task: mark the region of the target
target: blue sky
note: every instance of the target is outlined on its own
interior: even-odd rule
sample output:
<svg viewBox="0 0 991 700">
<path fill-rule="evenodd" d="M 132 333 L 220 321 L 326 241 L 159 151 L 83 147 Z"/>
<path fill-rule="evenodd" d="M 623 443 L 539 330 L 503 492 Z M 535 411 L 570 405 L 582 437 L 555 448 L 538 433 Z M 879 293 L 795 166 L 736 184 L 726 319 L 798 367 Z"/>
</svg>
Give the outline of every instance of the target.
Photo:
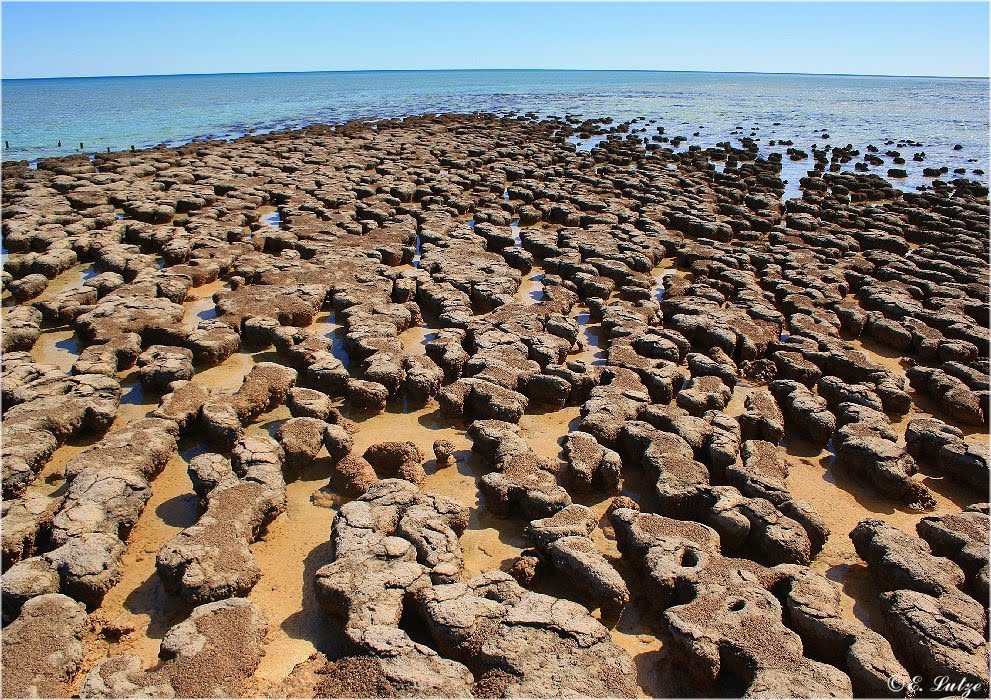
<svg viewBox="0 0 991 700">
<path fill-rule="evenodd" d="M 988 76 L 988 3 L 578 3 L 437 3 L 362 4 L 268 3 L 2 3 L 2 77 L 31 77 L 326 70 L 483 68 L 581 68 Z"/>
</svg>

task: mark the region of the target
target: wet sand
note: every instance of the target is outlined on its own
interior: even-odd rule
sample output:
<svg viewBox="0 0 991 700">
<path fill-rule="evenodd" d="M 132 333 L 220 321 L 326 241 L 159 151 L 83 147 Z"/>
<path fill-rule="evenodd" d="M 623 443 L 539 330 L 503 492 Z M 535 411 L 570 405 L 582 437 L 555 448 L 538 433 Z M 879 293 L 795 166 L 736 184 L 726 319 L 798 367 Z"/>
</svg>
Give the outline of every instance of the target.
<svg viewBox="0 0 991 700">
<path fill-rule="evenodd" d="M 151 497 L 142 516 L 131 532 L 126 553 L 122 561 L 123 578 L 108 594 L 99 613 L 98 626 L 114 629 L 134 629 L 118 640 L 112 638 L 106 655 L 128 652 L 139 656 L 147 667 L 157 662 L 161 639 L 171 626 L 187 617 L 192 607 L 166 592 L 156 570 L 156 557 L 159 550 L 183 529 L 195 523 L 199 516 L 199 505 L 187 473 L 188 461 L 194 454 L 175 454 L 154 481 Z"/>
<path fill-rule="evenodd" d="M 315 496 L 326 483 L 328 470 L 325 457 L 302 472 L 300 477 L 286 486 L 287 510 L 270 524 L 261 539 L 251 546 L 263 575 L 247 597 L 259 606 L 269 622 L 269 633 L 266 646 L 266 653 L 256 674 L 260 681 L 276 683 L 284 679 L 296 665 L 303 662 L 314 652 L 332 653 L 335 649 L 333 627 L 323 617 L 314 597 L 313 582 L 317 569 L 331 561 L 330 532 L 334 516 L 333 510 L 319 505 Z"/>
<path fill-rule="evenodd" d="M 216 292 L 229 290 L 229 284 L 221 278 L 212 282 L 191 289 L 183 303 L 184 309 L 184 315 L 181 322 L 185 326 L 196 326 L 200 321 L 215 319 L 217 314 L 213 296 Z"/>
</svg>

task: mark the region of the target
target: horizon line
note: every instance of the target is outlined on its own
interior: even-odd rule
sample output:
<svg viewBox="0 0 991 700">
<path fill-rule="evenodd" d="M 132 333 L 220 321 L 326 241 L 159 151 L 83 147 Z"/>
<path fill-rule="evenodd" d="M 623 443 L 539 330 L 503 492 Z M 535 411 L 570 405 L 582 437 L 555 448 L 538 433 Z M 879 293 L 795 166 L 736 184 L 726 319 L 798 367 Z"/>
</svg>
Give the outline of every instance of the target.
<svg viewBox="0 0 991 700">
<path fill-rule="evenodd" d="M 386 69 L 328 69 L 269 71 L 232 71 L 193 73 L 164 73 L 109 75 L 8 77 L 0 77 L 2 81 L 62 80 L 76 80 L 124 78 L 191 77 L 246 75 L 290 75 L 332 73 L 403 73 L 426 72 L 491 72 L 504 71 L 555 72 L 620 72 L 643 73 L 667 73 L 684 74 L 691 73 L 714 74 L 786 76 L 843 77 L 940 79 L 973 80 L 990 80 L 990 75 L 966 76 L 915 74 L 878 74 L 798 72 L 792 71 L 736 71 L 671 69 L 588 68 L 414 68 Z"/>
</svg>

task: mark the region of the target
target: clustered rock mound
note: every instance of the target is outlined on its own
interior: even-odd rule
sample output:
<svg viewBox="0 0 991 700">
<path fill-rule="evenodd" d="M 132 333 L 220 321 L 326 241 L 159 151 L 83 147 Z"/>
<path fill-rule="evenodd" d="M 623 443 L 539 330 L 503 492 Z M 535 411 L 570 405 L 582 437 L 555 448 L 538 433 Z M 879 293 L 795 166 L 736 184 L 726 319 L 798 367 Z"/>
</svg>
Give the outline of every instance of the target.
<svg viewBox="0 0 991 700">
<path fill-rule="evenodd" d="M 890 696 L 889 677 L 907 686 L 909 677 L 882 636 L 841 616 L 838 585 L 806 567 L 784 564 L 769 568 L 749 560 L 723 557 L 718 532 L 704 525 L 621 507 L 611 513 L 621 551 L 635 562 L 649 604 L 661 612 L 667 624 L 672 646 L 668 659 L 673 677 L 701 695 L 715 695 L 720 682 L 729 682 L 736 692 L 780 697 L 813 696 L 849 696 L 853 691 L 869 697 Z"/>
<path fill-rule="evenodd" d="M 86 675 L 79 695 L 84 698 L 177 697 L 229 697 L 241 694 L 263 655 L 263 642 L 267 629 L 266 620 L 255 604 L 243 598 L 229 598 L 195 607 L 186 620 L 170 628 L 162 640 L 159 663 L 153 668 L 143 670 L 140 658 L 132 654 L 113 656 L 95 665 Z"/>
<path fill-rule="evenodd" d="M 106 593 L 119 581 L 122 574 L 121 563 L 128 534 L 137 521 L 151 495 L 150 480 L 156 476 L 175 452 L 178 431 L 175 423 L 155 418 L 129 422 L 119 430 L 108 433 L 103 439 L 68 462 L 65 471 L 69 484 L 51 519 L 40 517 L 34 521 L 40 531 L 43 526 L 51 548 L 18 561 L 1 575 L 4 620 L 12 619 L 25 602 L 44 594 L 65 593 L 93 609 L 99 607 Z M 40 536 L 33 532 L 29 539 L 36 544 Z M 29 553 L 23 550 L 18 555 Z"/>
<path fill-rule="evenodd" d="M 247 594 L 262 575 L 249 547 L 265 525 L 286 509 L 285 484 L 282 473 L 284 452 L 272 438 L 241 438 L 233 448 L 231 461 L 217 453 L 204 453 L 191 459 L 189 473 L 195 490 L 206 503 L 206 508 L 197 523 L 185 529 L 157 553 L 157 572 L 166 588 L 176 592 L 191 603 L 202 604 Z"/>
<path fill-rule="evenodd" d="M 925 687 L 937 687 L 940 677 L 987 687 L 989 680 L 989 660 L 986 633 L 988 620 L 987 561 L 988 503 L 974 505 L 959 515 L 929 518 L 919 522 L 920 539 L 876 519 L 863 520 L 850 534 L 858 553 L 867 563 L 870 572 L 885 591 L 881 596 L 881 609 L 889 628 L 892 644 L 911 666 L 922 674 Z M 972 572 L 983 556 L 983 565 L 969 580 L 957 560 Z M 980 549 L 976 563 L 966 552 Z M 935 555 L 933 550 L 944 553 L 949 557 Z"/>
<path fill-rule="evenodd" d="M 319 696 L 635 696 L 644 672 L 611 637 L 631 602 L 665 646 L 656 663 L 670 695 L 889 695 L 944 674 L 987 685 L 988 507 L 987 423 L 989 419 L 988 188 L 931 167 L 927 189 L 907 193 L 863 169 L 883 161 L 875 148 L 814 147 L 799 198 L 783 199 L 782 159 L 751 136 L 701 149 L 649 121 L 471 114 L 362 121 L 168 148 L 3 164 L 4 287 L 2 393 L 4 691 L 8 696 L 205 697 L 258 694 L 255 673 L 272 631 L 253 599 L 262 573 L 251 547 L 287 508 L 287 485 L 307 470 L 324 469 L 335 510 L 329 559 L 308 573 L 326 625 L 341 633 L 344 647 L 308 680 L 298 668 L 280 692 Z M 92 614 L 121 579 L 123 558 L 160 473 L 182 451 L 200 508 L 198 520 L 156 547 L 156 577 L 189 614 L 164 634 L 158 664 L 94 647 Z M 515 522 L 532 547 L 498 569 L 467 577 L 461 538 L 472 519 L 468 503 L 429 493 L 425 447 L 432 444 L 438 478 L 468 461 L 450 440 L 418 442 L 398 433 L 354 449 L 365 418 L 423 407 L 468 436 L 482 509 Z M 793 494 L 788 483 L 798 453 L 818 454 L 842 485 L 894 509 L 940 512 L 919 519 L 916 536 L 869 518 L 850 533 L 829 531 L 830 513 Z M 810 568 L 845 545 L 855 547 L 879 592 L 885 628 L 872 630 L 843 612 L 838 585 Z M 528 420 L 565 409 L 578 417 L 560 428 L 561 461 L 537 453 Z M 49 360 L 53 332 L 74 334 L 70 359 Z M 576 148 L 571 136 L 603 138 L 590 150 Z M 283 405 L 293 417 L 273 424 L 265 417 Z M 218 385 L 214 371 L 230 368 L 235 380 Z M 261 219 L 275 208 L 278 226 Z"/>
<path fill-rule="evenodd" d="M 335 561 L 317 572 L 317 595 L 326 613 L 342 621 L 349 650 L 356 655 L 373 657 L 385 682 L 400 696 L 471 695 L 476 684 L 498 686 L 500 695 L 548 696 L 566 692 L 598 697 L 632 696 L 635 692 L 635 672 L 631 658 L 611 641 L 607 630 L 579 604 L 526 590 L 506 573 L 494 571 L 460 582 L 463 558 L 458 536 L 467 525 L 468 511 L 452 499 L 424 494 L 405 480 L 384 480 L 369 488 L 362 497 L 343 506 L 333 529 Z M 419 619 L 429 632 L 431 647 L 415 641 L 401 625 L 410 618 Z M 329 675 L 342 674 L 347 667 L 335 667 Z"/>
</svg>

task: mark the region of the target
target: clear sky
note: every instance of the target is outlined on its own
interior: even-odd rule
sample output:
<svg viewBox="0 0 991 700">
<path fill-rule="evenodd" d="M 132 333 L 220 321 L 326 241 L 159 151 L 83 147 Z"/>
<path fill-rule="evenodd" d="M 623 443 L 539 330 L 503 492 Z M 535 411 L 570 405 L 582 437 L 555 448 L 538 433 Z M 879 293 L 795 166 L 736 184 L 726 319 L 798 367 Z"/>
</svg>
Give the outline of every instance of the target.
<svg viewBox="0 0 991 700">
<path fill-rule="evenodd" d="M 979 76 L 988 76 L 989 16 L 988 3 L 629 3 L 436 3 L 326 3 L 2 3 L 2 77 L 32 77 L 327 70 L 479 68 L 583 68 Z"/>
</svg>

